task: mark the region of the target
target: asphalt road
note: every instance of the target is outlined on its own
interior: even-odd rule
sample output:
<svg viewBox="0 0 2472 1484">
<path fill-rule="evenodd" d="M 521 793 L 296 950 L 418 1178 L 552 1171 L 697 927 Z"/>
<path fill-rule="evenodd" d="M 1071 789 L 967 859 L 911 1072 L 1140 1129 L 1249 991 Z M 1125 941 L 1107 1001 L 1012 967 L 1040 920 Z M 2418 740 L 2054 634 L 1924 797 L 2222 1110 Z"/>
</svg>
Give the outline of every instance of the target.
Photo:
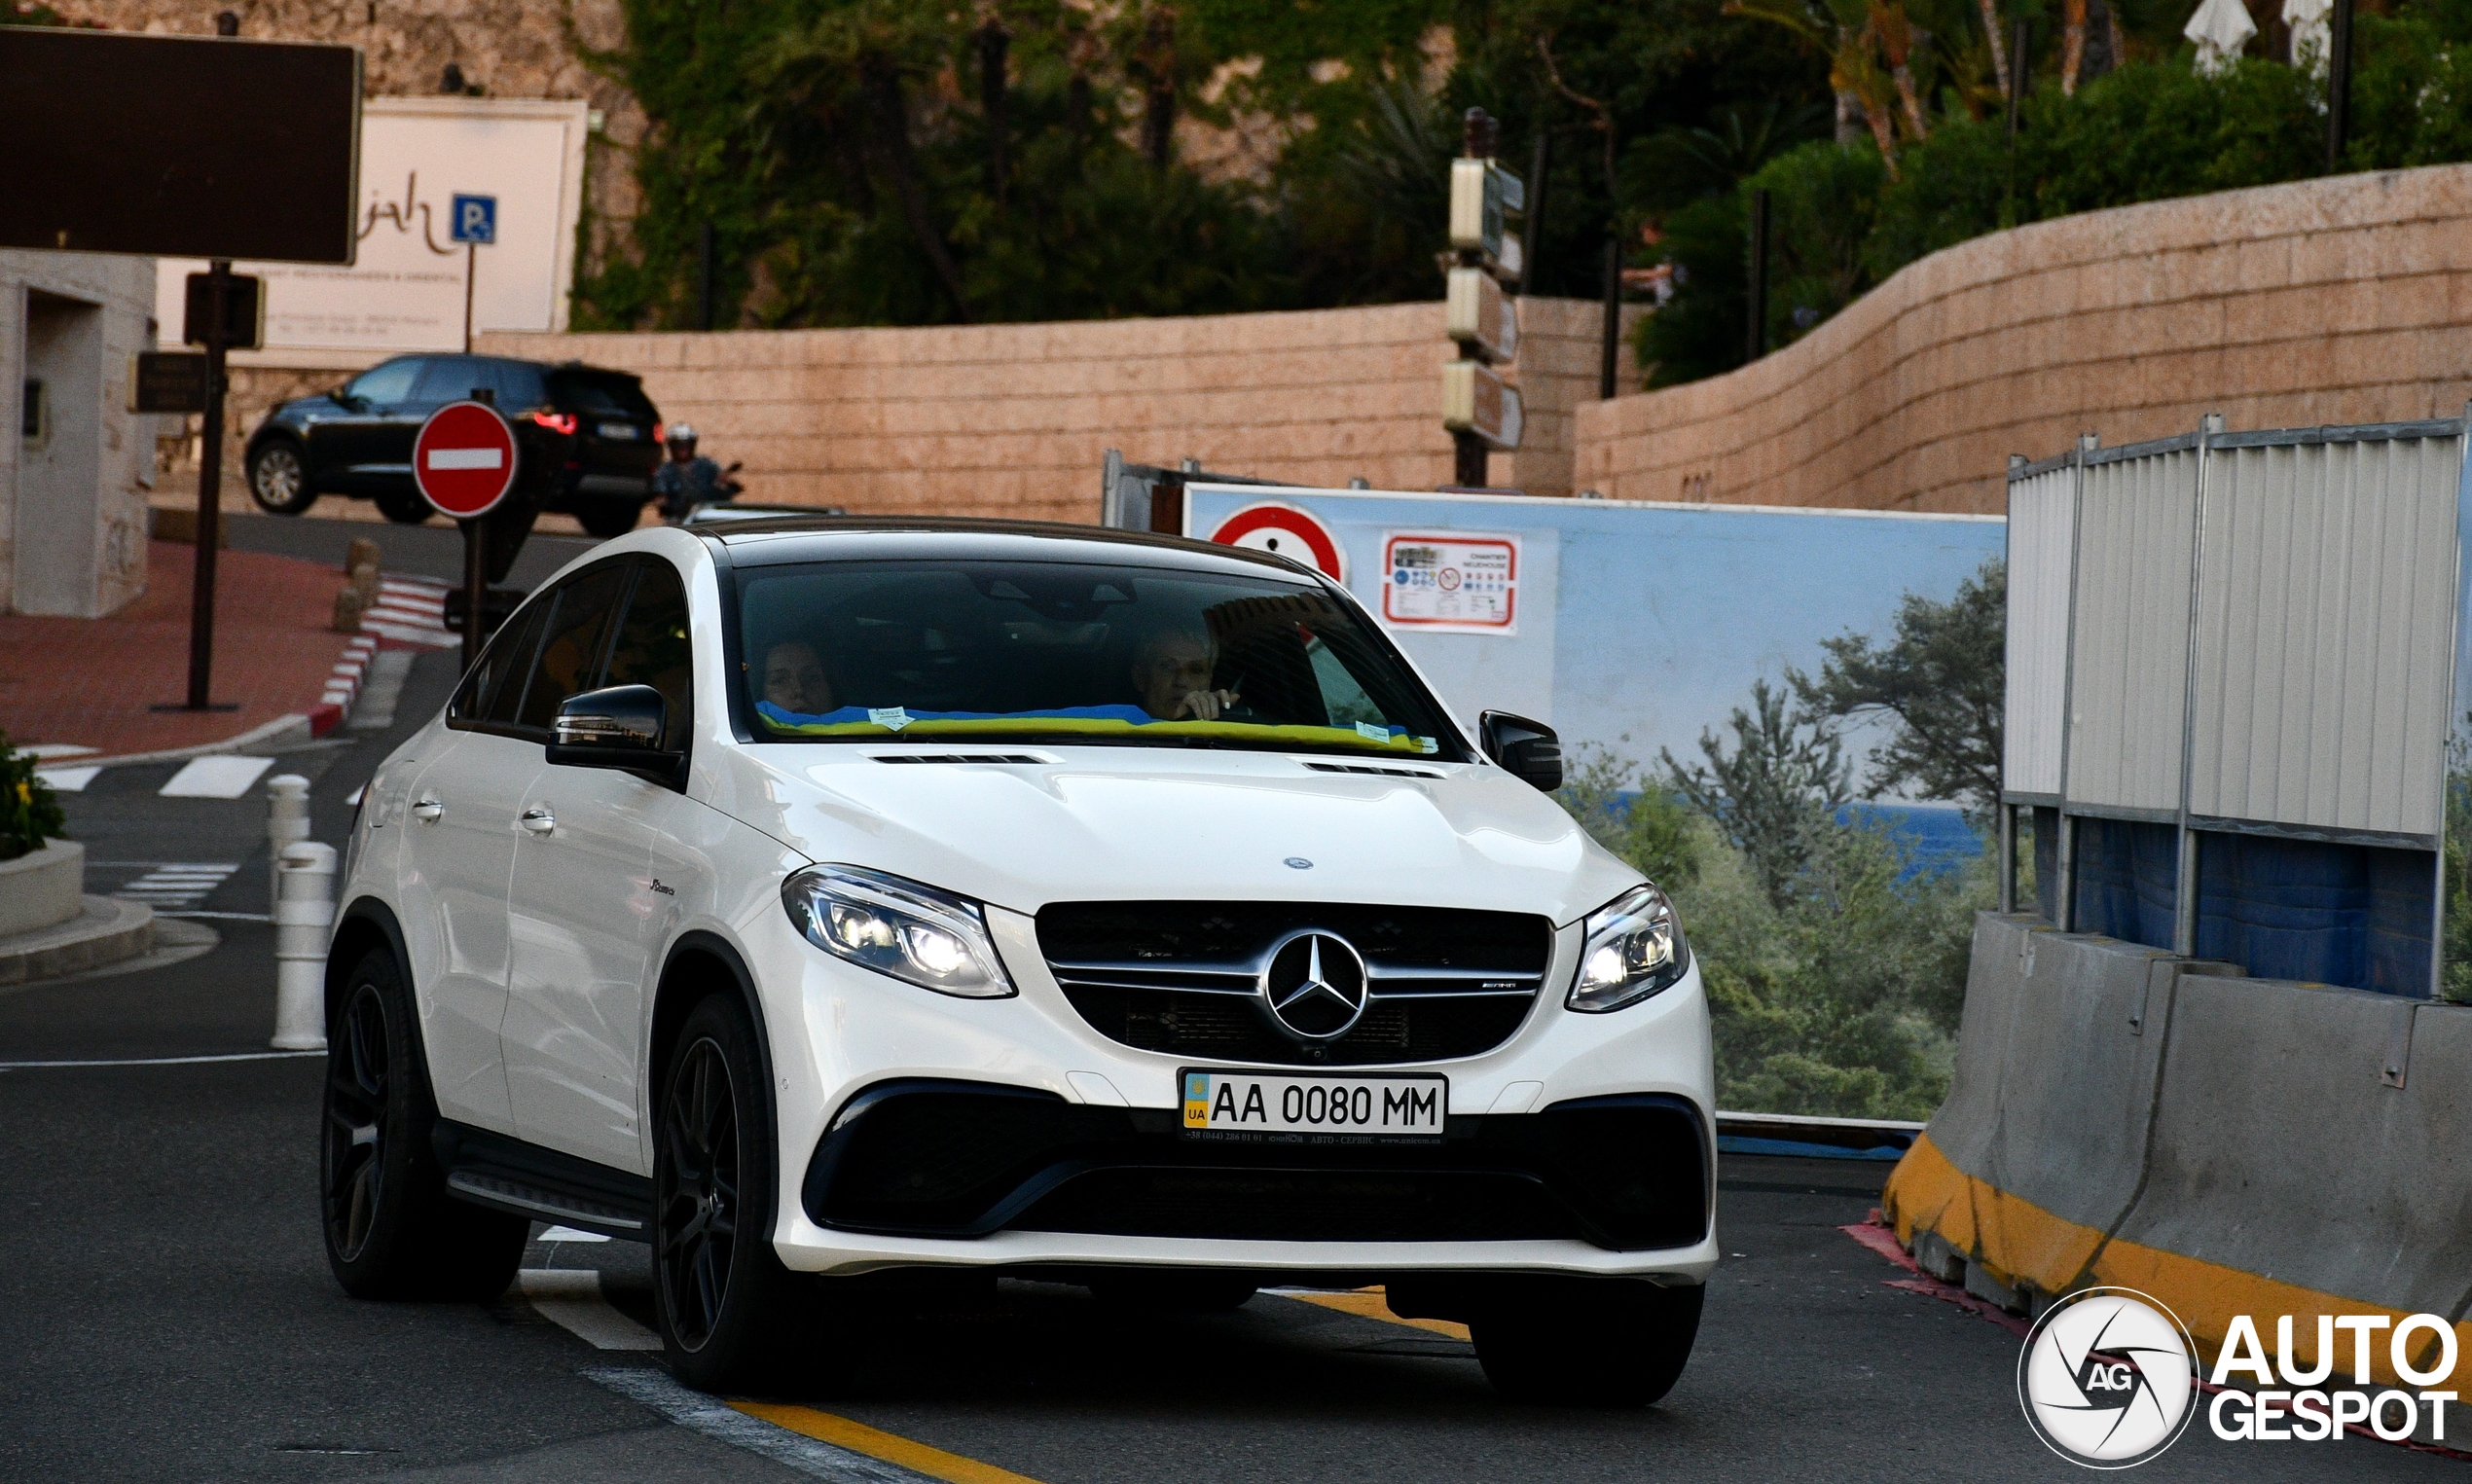
<svg viewBox="0 0 2472 1484">
<path fill-rule="evenodd" d="M 459 583 L 464 572 L 461 531 L 440 519 L 417 525 L 302 517 L 266 516 L 251 509 L 229 515 L 224 523 L 230 548 L 307 559 L 340 567 L 351 541 L 360 537 L 378 542 L 385 570 L 418 574 Z M 570 561 L 599 544 L 594 538 L 536 530 L 529 536 L 509 576 L 507 585 L 529 590 Z"/>
<path fill-rule="evenodd" d="M 686 1427 L 635 1396 L 682 1402 L 653 1353 L 597 1349 L 517 1293 L 488 1305 L 385 1305 L 349 1300 L 325 1272 L 312 1181 L 320 1064 L 312 1059 L 29 1067 L 24 1062 L 238 1055 L 263 1051 L 273 1026 L 272 929 L 236 915 L 209 919 L 223 941 L 204 956 L 164 967 L 0 992 L 0 1480 L 318 1480 L 387 1476 L 437 1480 L 623 1481 L 919 1477 L 838 1457 L 745 1415 L 709 1408 Z M 789 1376 L 780 1397 L 827 1433 L 851 1428 L 930 1475 L 981 1484 L 1007 1476 L 1057 1483 L 1357 1480 L 1403 1484 L 1516 1480 L 2084 1479 L 2030 1435 L 2015 1400 L 2016 1338 L 1954 1306 L 1884 1285 L 1904 1275 L 1837 1230 L 1868 1214 L 1884 1170 L 1873 1164 L 1734 1158 L 1722 1171 L 1725 1249 L 1691 1368 L 1665 1403 L 1626 1413 L 1512 1405 L 1495 1397 L 1463 1341 L 1273 1294 L 1218 1317 L 1127 1317 L 1064 1286 L 1006 1283 L 991 1303 L 815 1340 L 866 1357 L 855 1384 L 828 1389 Z M 200 910 L 243 915 L 266 911 L 260 806 L 153 797 L 168 768 L 118 770 L 69 801 L 72 827 L 99 859 L 236 861 Z M 2278 1480 L 2460 1478 L 2457 1463 L 2352 1438 L 2324 1446 L 2218 1444 L 2199 1426 L 2140 1478 Z M 630 1244 L 535 1243 L 527 1269 L 599 1270 L 607 1312 L 648 1320 L 646 1257 Z M 379 738 L 292 753 L 283 766 L 312 777 L 318 838 L 340 841 L 349 794 L 392 742 Z M 451 655 L 419 659 L 397 715 L 408 731 L 450 688 Z"/>
</svg>

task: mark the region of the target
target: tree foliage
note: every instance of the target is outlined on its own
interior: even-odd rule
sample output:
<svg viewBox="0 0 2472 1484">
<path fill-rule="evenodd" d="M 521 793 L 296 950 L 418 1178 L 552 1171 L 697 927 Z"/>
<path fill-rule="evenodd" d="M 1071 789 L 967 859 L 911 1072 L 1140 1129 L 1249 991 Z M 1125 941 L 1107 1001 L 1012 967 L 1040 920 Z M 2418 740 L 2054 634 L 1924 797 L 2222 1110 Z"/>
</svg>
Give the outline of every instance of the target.
<svg viewBox="0 0 2472 1484">
<path fill-rule="evenodd" d="M 1973 916 L 1992 899 L 1988 858 L 1955 873 L 1910 873 L 1906 840 L 1888 830 L 1818 808 L 1798 814 L 1799 864 L 1791 890 L 1772 895 L 1751 854 L 1734 844 L 1719 816 L 1738 813 L 1732 799 L 1714 798 L 1715 814 L 1608 751 L 1583 749 L 1560 799 L 1600 843 L 1664 887 L 1673 900 L 1710 1000 L 1721 1104 L 1728 1107 L 1827 1116 L 1927 1117 L 1947 1089 L 1963 995 Z M 1756 696 L 1752 710 L 1775 709 L 1779 697 L 1771 691 L 1764 707 Z"/>
<path fill-rule="evenodd" d="M 635 90 L 652 124 L 632 163 L 645 202 L 627 252 L 578 284 L 575 322 L 603 328 L 692 324 L 701 235 L 712 232 L 720 322 L 770 326 L 924 323 L 1302 308 L 1436 297 L 1445 172 L 1466 108 L 1481 105 L 1501 119 L 1508 163 L 1529 174 L 1538 138 L 1551 143 L 1535 290 L 1595 296 L 1605 236 L 1662 208 L 1654 137 L 1721 124 L 1724 111 L 1796 98 L 1799 122 L 1825 94 L 1825 70 L 1772 29 L 1720 14 L 1719 0 L 1365 0 L 1301 9 L 1268 0 L 1147 0 L 1099 9 L 1051 0 L 626 0 L 627 42 L 589 59 Z M 1176 142 L 1184 120 L 1269 141 L 1276 154 L 1264 177 L 1195 168 Z"/>
<path fill-rule="evenodd" d="M 1635 350 L 1653 384 L 1673 384 L 1733 369 L 1744 361 L 1750 193 L 1770 191 L 1773 227 L 1767 344 L 1789 344 L 1904 267 L 1932 252 L 2003 228 L 2096 209 L 2314 177 L 2324 171 L 2325 85 L 2307 71 L 2253 54 L 2212 78 L 2198 74 L 2161 8 L 2123 5 L 2129 57 L 2066 90 L 2049 54 L 2041 56 L 2012 149 L 2003 111 L 1976 94 L 1981 67 L 1970 62 L 1950 73 L 1926 134 L 1914 129 L 1790 149 L 1678 213 L 1657 256 L 1675 267 L 1676 297 L 1644 327 Z M 2363 14 L 2356 20 L 2352 124 L 2345 167 L 2361 171 L 2472 160 L 2472 4 L 2464 0 L 2400 0 L 2391 15 Z M 1744 0 L 1771 10 L 1802 0 Z"/>
<path fill-rule="evenodd" d="M 1977 818 L 1987 818 L 2000 797 L 2002 725 L 2005 703 L 2005 564 L 1997 558 L 1989 560 L 1944 603 L 1909 592 L 1900 602 L 1892 640 L 1876 646 L 1869 635 L 1850 633 L 1821 642 L 1828 657 L 1815 677 L 1788 670 L 1796 700 L 1811 713 L 1841 719 L 1883 717 L 1891 723 L 1891 740 L 1872 754 L 1864 792 L 1870 797 L 1909 792 L 1923 799 L 1960 801 Z"/>
<path fill-rule="evenodd" d="M 1753 682 L 1750 708 L 1736 707 L 1730 712 L 1731 748 L 1712 729 L 1703 731 L 1699 745 L 1704 761 L 1685 766 L 1666 748 L 1659 753 L 1670 788 L 1713 824 L 1729 845 L 1742 852 L 1763 891 L 1780 911 L 1788 907 L 1802 888 L 1815 839 L 1835 810 L 1851 793 L 1851 765 L 1829 719 L 1794 703 L 1788 690 L 1774 688 L 1763 678 Z"/>
</svg>

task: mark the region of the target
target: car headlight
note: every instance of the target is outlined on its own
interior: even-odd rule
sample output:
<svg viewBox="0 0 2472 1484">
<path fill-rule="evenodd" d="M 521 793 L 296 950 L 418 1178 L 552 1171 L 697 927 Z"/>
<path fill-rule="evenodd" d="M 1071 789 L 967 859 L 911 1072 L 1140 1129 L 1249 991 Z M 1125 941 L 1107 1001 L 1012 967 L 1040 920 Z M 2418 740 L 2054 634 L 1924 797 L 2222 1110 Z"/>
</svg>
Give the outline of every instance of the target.
<svg viewBox="0 0 2472 1484">
<path fill-rule="evenodd" d="M 1566 1002 L 1573 1011 L 1603 1013 L 1620 1009 L 1655 995 L 1680 980 L 1689 964 L 1689 950 L 1669 899 L 1654 885 L 1642 884 L 1586 918 L 1580 972 Z"/>
<path fill-rule="evenodd" d="M 826 865 L 800 870 L 785 882 L 782 895 L 790 918 L 809 942 L 845 960 L 938 993 L 967 997 L 1003 997 L 1016 994 L 988 936 L 980 904 L 916 882 L 850 866 Z"/>
</svg>

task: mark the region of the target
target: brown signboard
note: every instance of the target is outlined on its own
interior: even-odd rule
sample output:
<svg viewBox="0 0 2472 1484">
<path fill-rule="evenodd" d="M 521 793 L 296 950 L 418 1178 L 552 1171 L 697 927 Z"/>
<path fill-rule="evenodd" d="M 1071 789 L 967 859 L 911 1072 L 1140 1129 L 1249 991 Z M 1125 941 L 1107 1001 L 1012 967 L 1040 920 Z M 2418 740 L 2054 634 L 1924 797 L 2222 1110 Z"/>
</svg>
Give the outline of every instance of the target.
<svg viewBox="0 0 2472 1484">
<path fill-rule="evenodd" d="M 131 412 L 139 414 L 178 414 L 202 413 L 206 408 L 209 378 L 206 355 L 199 351 L 138 352 L 131 380 Z"/>
<path fill-rule="evenodd" d="M 100 32 L 69 27 L 0 27 L 0 140 L 7 140 L 8 182 L 0 192 L 0 247 L 348 264 L 355 252 L 361 57 L 351 47 Z"/>
</svg>

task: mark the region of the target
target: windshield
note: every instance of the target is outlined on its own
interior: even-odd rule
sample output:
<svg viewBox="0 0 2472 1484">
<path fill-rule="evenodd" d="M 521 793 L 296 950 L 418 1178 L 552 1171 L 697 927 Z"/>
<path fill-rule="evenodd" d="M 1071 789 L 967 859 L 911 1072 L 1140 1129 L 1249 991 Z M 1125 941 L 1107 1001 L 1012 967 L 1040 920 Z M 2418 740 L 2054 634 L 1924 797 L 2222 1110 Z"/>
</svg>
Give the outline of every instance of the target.
<svg viewBox="0 0 2472 1484">
<path fill-rule="evenodd" d="M 820 563 L 741 570 L 739 619 L 747 707 L 763 740 L 880 740 L 898 735 L 1371 752 L 1466 760 L 1434 700 L 1357 612 L 1319 587 L 1278 579 L 1133 566 L 995 561 Z"/>
</svg>

